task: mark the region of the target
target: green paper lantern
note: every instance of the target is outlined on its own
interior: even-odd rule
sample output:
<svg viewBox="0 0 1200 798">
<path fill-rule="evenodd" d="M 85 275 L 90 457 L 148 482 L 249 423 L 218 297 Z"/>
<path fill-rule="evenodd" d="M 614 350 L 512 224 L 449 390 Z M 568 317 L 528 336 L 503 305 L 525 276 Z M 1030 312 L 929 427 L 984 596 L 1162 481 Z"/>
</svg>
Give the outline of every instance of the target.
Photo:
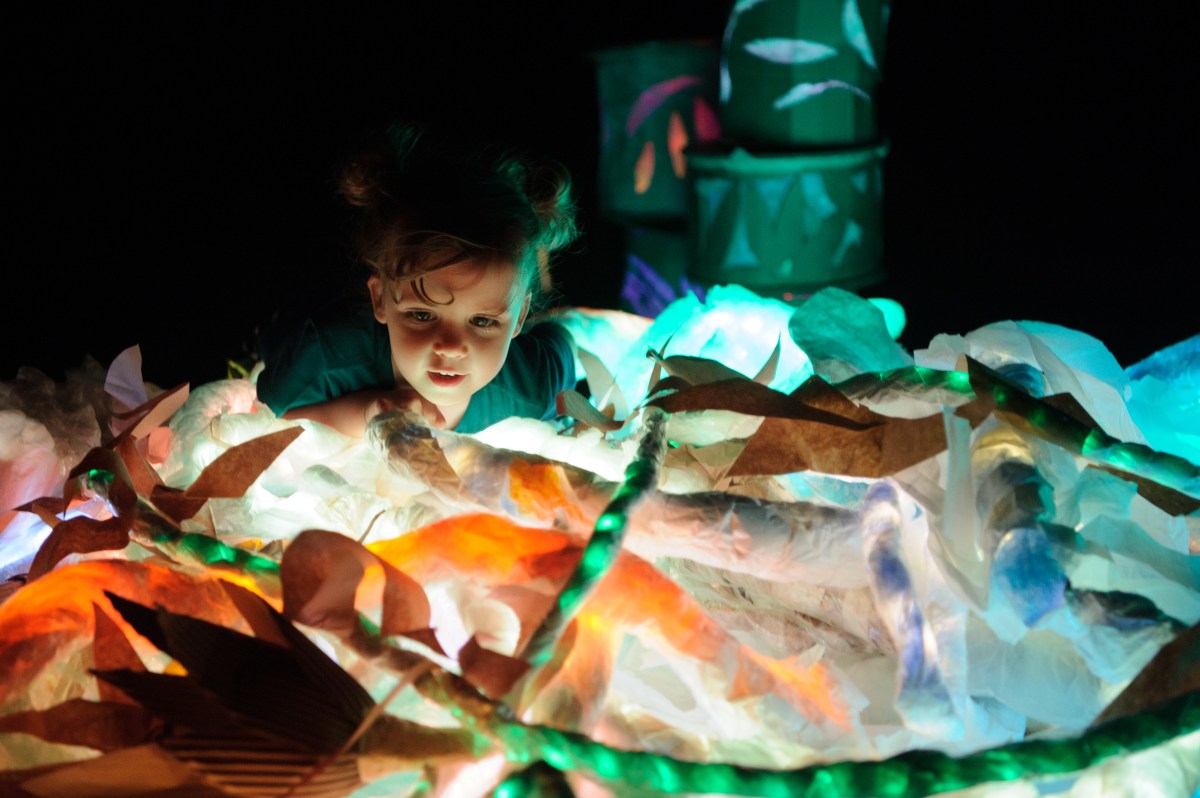
<svg viewBox="0 0 1200 798">
<path fill-rule="evenodd" d="M 693 182 L 688 224 L 693 246 L 688 278 L 703 285 L 737 283 L 762 295 L 786 298 L 831 285 L 853 290 L 882 280 L 882 160 L 887 151 L 886 143 L 854 149 L 781 155 L 753 155 L 743 150 L 688 150 Z"/>
<path fill-rule="evenodd" d="M 594 54 L 600 110 L 600 143 L 597 182 L 600 211 L 619 224 L 677 225 L 686 217 L 688 193 L 684 149 L 720 137 L 720 123 L 716 108 L 719 50 L 715 42 L 679 41 L 652 41 L 634 45 L 605 49 Z"/>
<path fill-rule="evenodd" d="M 796 148 L 859 145 L 876 141 L 879 137 L 876 105 L 889 7 L 887 0 L 737 0 L 729 18 L 721 47 L 720 116 L 726 135 L 749 149 Z"/>
</svg>

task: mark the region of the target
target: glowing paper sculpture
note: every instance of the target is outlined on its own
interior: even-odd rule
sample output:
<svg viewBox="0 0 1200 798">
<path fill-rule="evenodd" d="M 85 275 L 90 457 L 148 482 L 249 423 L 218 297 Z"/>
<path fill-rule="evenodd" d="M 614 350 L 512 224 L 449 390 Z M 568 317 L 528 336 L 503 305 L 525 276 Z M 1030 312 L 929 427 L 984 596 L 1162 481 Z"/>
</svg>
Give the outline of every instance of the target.
<svg viewBox="0 0 1200 798">
<path fill-rule="evenodd" d="M 785 795 L 1083 795 L 1190 794 L 1200 787 L 1196 636 L 1200 614 L 1199 465 L 1166 451 L 1167 424 L 1136 442 L 1110 432 L 1147 414 L 1145 397 L 1181 390 L 1196 361 L 1186 346 L 1123 371 L 1081 334 L 1048 324 L 1007 323 L 936 341 L 911 355 L 897 348 L 873 304 L 830 290 L 794 307 L 728 289 L 639 321 L 619 312 L 581 311 L 572 322 L 594 379 L 625 396 L 620 407 L 556 424 L 512 418 L 474 436 L 430 429 L 415 418 L 389 413 L 373 419 L 367 440 L 351 441 L 318 424 L 275 419 L 245 378 L 196 386 L 164 426 L 140 423 L 178 394 L 146 388 L 147 401 L 102 434 L 98 420 L 38 434 L 20 383 L 4 383 L 5 444 L 6 489 L 22 497 L 0 539 L 6 573 L 21 573 L 0 605 L 0 782 L 10 794 L 84 796 L 107 784 L 126 795 L 415 795 L 431 789 L 472 795 L 552 792 Z M 41 486 L 49 451 L 85 451 L 47 496 L 29 498 L 20 474 Z M 756 313 L 762 330 L 730 326 Z M 64 413 L 87 391 L 57 399 Z M 863 338 L 855 348 L 834 345 L 850 333 Z M 733 334 L 715 339 L 713 318 Z"/>
</svg>

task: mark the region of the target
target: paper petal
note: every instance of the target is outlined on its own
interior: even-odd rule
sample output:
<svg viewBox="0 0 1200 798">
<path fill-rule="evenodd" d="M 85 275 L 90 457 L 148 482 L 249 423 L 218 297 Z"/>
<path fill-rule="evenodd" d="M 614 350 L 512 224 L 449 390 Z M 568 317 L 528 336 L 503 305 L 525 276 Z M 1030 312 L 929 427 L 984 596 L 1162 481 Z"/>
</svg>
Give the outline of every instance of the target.
<svg viewBox="0 0 1200 798">
<path fill-rule="evenodd" d="M 647 118 L 674 94 L 687 88 L 701 83 L 701 78 L 687 74 L 662 81 L 651 86 L 642 92 L 634 103 L 627 117 L 625 127 L 626 135 L 632 138 Z"/>
</svg>

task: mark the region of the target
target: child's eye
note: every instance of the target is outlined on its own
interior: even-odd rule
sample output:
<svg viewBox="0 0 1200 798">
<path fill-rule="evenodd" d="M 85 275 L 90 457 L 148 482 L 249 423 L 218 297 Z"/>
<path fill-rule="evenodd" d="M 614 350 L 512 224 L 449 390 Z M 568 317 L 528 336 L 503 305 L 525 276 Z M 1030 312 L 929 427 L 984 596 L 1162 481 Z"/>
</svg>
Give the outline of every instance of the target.
<svg viewBox="0 0 1200 798">
<path fill-rule="evenodd" d="M 410 310 L 405 312 L 407 317 L 410 321 L 421 323 L 425 323 L 433 320 L 433 315 L 431 312 L 422 310 Z"/>
<path fill-rule="evenodd" d="M 494 318 L 479 316 L 475 316 L 470 319 L 470 322 L 473 326 L 481 328 L 489 328 L 497 326 L 499 322 Z"/>
</svg>

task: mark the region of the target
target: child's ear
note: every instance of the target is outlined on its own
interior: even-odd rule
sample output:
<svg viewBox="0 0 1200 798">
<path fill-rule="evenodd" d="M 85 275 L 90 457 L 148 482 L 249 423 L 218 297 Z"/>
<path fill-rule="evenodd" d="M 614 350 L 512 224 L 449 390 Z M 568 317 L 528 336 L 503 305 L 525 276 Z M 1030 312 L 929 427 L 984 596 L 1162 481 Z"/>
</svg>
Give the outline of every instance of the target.
<svg viewBox="0 0 1200 798">
<path fill-rule="evenodd" d="M 515 338 L 521 331 L 525 322 L 531 303 L 531 293 L 527 292 L 524 299 L 518 322 L 515 326 L 512 337 Z"/>
<path fill-rule="evenodd" d="M 377 275 L 373 275 L 368 278 L 367 285 L 371 300 L 374 316 L 379 323 L 386 323 L 386 317 L 384 313 L 384 289 L 382 279 Z"/>
</svg>

